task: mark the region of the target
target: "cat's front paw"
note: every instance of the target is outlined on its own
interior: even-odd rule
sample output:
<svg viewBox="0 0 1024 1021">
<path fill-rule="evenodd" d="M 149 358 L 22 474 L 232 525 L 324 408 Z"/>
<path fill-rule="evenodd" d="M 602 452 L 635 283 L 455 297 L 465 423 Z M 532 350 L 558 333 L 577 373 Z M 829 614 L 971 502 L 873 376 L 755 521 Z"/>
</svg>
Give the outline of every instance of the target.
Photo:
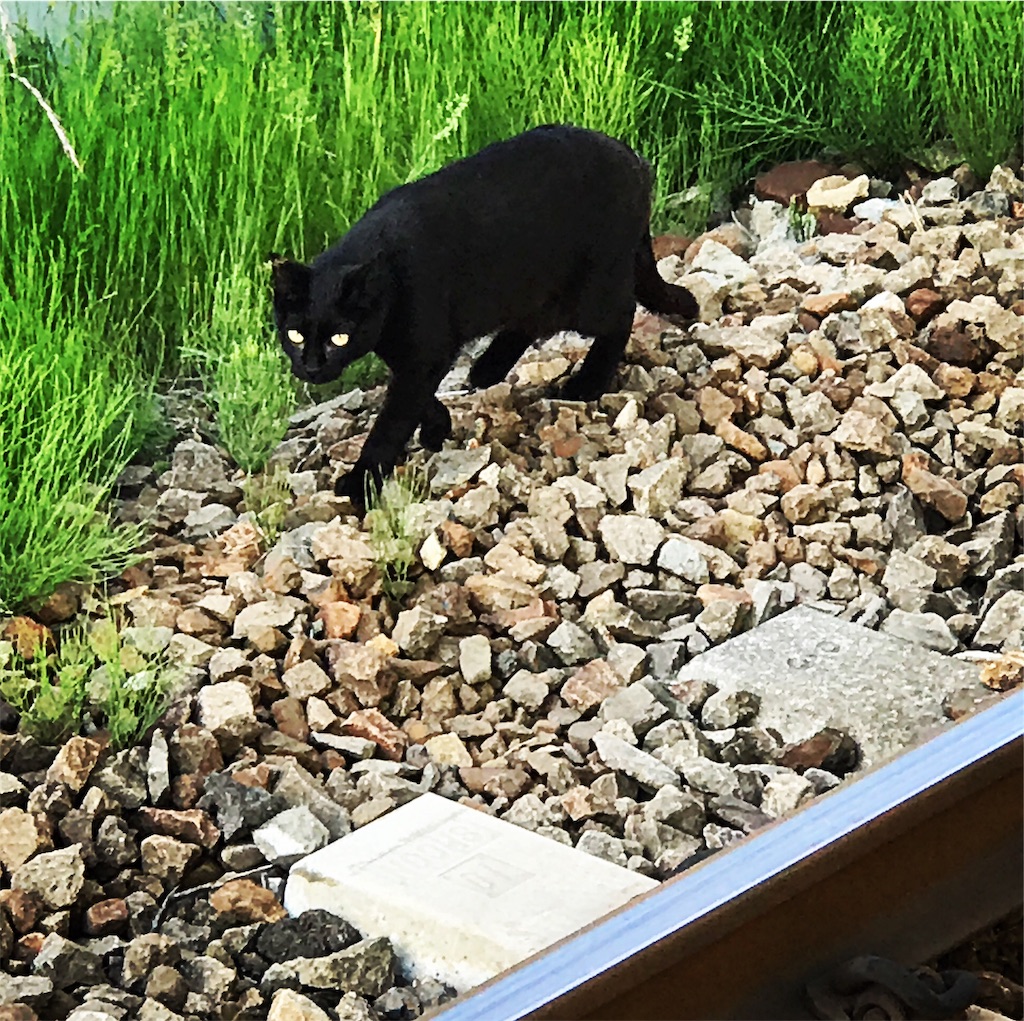
<svg viewBox="0 0 1024 1021">
<path fill-rule="evenodd" d="M 342 476 L 335 482 L 334 491 L 336 496 L 349 499 L 357 515 L 361 516 L 365 513 L 366 505 L 366 492 L 367 482 L 370 477 L 366 471 L 353 469 L 352 471 Z"/>
<path fill-rule="evenodd" d="M 580 373 L 569 379 L 562 387 L 559 395 L 563 400 L 588 402 L 599 399 L 605 391 L 604 386 L 589 379 Z"/>
<path fill-rule="evenodd" d="M 450 414 L 447 408 L 439 402 L 435 401 L 434 405 L 429 408 L 420 424 L 419 439 L 422 446 L 429 451 L 439 451 L 452 432 L 452 424 Z"/>
</svg>

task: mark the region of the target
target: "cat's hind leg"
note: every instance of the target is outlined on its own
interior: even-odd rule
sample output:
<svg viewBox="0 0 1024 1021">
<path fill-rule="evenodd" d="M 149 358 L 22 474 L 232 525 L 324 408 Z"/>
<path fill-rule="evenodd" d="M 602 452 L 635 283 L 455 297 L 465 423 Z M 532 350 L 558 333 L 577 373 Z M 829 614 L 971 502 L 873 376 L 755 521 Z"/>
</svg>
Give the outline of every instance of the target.
<svg viewBox="0 0 1024 1021">
<path fill-rule="evenodd" d="M 510 329 L 499 332 L 493 339 L 471 368 L 468 377 L 472 387 L 485 388 L 503 381 L 517 361 L 536 338 L 522 330 Z"/>
<path fill-rule="evenodd" d="M 588 401 L 597 399 L 606 392 L 621 361 L 630 336 L 635 310 L 635 302 L 631 293 L 621 296 L 617 302 L 604 304 L 604 311 L 597 314 L 590 313 L 582 320 L 578 328 L 581 334 L 594 336 L 592 344 L 578 370 L 562 388 L 561 395 L 564 399 Z"/>
</svg>

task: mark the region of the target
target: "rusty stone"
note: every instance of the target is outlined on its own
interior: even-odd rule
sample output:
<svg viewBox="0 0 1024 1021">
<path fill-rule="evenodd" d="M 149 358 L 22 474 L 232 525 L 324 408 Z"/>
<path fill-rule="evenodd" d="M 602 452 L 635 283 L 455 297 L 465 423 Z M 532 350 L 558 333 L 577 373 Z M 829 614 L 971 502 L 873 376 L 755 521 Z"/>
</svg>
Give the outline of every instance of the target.
<svg viewBox="0 0 1024 1021">
<path fill-rule="evenodd" d="M 87 934 L 94 937 L 110 935 L 121 931 L 128 921 L 129 913 L 126 902 L 120 898 L 110 898 L 98 902 L 90 906 L 84 914 L 83 926 Z"/>
<path fill-rule="evenodd" d="M 220 915 L 229 915 L 233 923 L 244 925 L 277 921 L 287 916 L 287 912 L 272 891 L 248 879 L 236 879 L 225 883 L 210 895 L 210 903 Z"/>
</svg>

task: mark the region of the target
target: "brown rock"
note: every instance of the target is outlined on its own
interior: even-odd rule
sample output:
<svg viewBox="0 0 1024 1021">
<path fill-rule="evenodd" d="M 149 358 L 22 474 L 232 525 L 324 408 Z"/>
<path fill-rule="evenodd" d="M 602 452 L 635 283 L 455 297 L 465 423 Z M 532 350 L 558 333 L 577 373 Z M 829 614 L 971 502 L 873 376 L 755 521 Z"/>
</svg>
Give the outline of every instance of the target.
<svg viewBox="0 0 1024 1021">
<path fill-rule="evenodd" d="M 848 733 L 834 728 L 825 728 L 814 735 L 800 742 L 788 745 L 780 751 L 777 762 L 782 765 L 802 773 L 806 768 L 820 768 L 841 776 L 856 768 L 860 755 L 857 743 Z"/>
<path fill-rule="evenodd" d="M 204 776 L 223 768 L 224 764 L 223 757 L 216 737 L 207 729 L 194 724 L 185 723 L 170 734 L 169 747 L 171 760 L 180 773 L 195 773 Z"/>
<path fill-rule="evenodd" d="M 27 1004 L 21 1003 L 0 1005 L 0 1021 L 38 1021 L 38 1015 Z"/>
<path fill-rule="evenodd" d="M 312 695 L 319 695 L 328 690 L 332 687 L 332 679 L 315 660 L 305 659 L 283 673 L 281 680 L 288 693 L 294 698 L 301 699 L 307 698 Z"/>
<path fill-rule="evenodd" d="M 171 801 L 177 809 L 189 809 L 195 806 L 203 792 L 203 786 L 204 776 L 197 773 L 186 773 L 173 778 L 171 786 Z"/>
<path fill-rule="evenodd" d="M 42 932 L 36 931 L 27 934 L 19 939 L 17 945 L 14 955 L 15 959 L 23 961 L 32 961 L 37 957 L 41 950 L 47 934 Z"/>
<path fill-rule="evenodd" d="M 727 601 L 749 606 L 753 606 L 753 599 L 750 593 L 743 589 L 726 585 L 712 584 L 705 584 L 698 587 L 697 596 L 705 607 L 714 602 Z"/>
<path fill-rule="evenodd" d="M 326 639 L 350 639 L 360 622 L 361 611 L 357 605 L 349 602 L 338 601 L 321 604 L 318 617 L 324 624 Z"/>
<path fill-rule="evenodd" d="M 33 660 L 39 652 L 51 652 L 55 647 L 54 638 L 49 628 L 26 616 L 16 616 L 7 621 L 0 635 L 3 639 L 12 643 L 17 654 L 24 659 Z"/>
<path fill-rule="evenodd" d="M 946 302 L 942 295 L 936 291 L 929 288 L 919 288 L 910 292 L 904 300 L 907 311 L 919 326 L 923 325 L 945 308 Z"/>
<path fill-rule="evenodd" d="M 300 663 L 306 661 L 317 661 L 316 643 L 304 635 L 299 635 L 293 638 L 285 655 L 282 666 L 285 673 Z"/>
<path fill-rule="evenodd" d="M 176 837 L 208 849 L 214 847 L 220 839 L 220 831 L 206 812 L 199 809 L 175 810 L 142 807 L 137 812 L 143 831 Z"/>
<path fill-rule="evenodd" d="M 980 666 L 980 678 L 983 685 L 990 689 L 1002 692 L 1024 684 L 1024 650 L 1016 649 L 1011 649 L 1002 654 L 998 659 L 983 662 Z"/>
<path fill-rule="evenodd" d="M 231 772 L 231 778 L 237 782 L 250 787 L 257 787 L 268 791 L 273 774 L 269 766 L 261 762 L 249 767 L 238 769 Z"/>
<path fill-rule="evenodd" d="M 680 235 L 666 234 L 654 237 L 652 243 L 655 260 L 658 261 L 670 255 L 682 256 L 691 243 L 691 239 Z"/>
<path fill-rule="evenodd" d="M 802 309 L 821 319 L 830 314 L 841 311 L 854 310 L 859 306 L 857 302 L 849 292 L 830 292 L 826 293 L 806 295 L 801 304 Z"/>
<path fill-rule="evenodd" d="M 473 531 L 456 521 L 446 520 L 439 527 L 440 536 L 443 543 L 456 557 L 462 558 L 469 557 L 472 552 L 474 541 Z"/>
<path fill-rule="evenodd" d="M 980 352 L 976 343 L 965 332 L 950 326 L 934 327 L 927 341 L 926 350 L 940 361 L 960 366 L 970 367 L 980 360 Z"/>
<path fill-rule="evenodd" d="M 602 658 L 591 661 L 582 667 L 563 684 L 560 693 L 564 702 L 571 707 L 585 713 L 599 704 L 607 697 L 623 687 L 623 681 L 616 671 Z"/>
<path fill-rule="evenodd" d="M 83 789 L 105 746 L 97 741 L 77 736 L 69 739 L 61 748 L 47 772 L 47 779 L 53 782 L 60 782 L 65 784 L 76 793 Z"/>
<path fill-rule="evenodd" d="M 963 518 L 967 509 L 967 497 L 959 485 L 954 481 L 935 475 L 920 465 L 919 455 L 905 455 L 903 460 L 902 481 L 921 502 L 936 509 L 947 521 L 956 522 Z"/>
<path fill-rule="evenodd" d="M 308 741 L 310 730 L 302 704 L 296 697 L 286 697 L 275 701 L 270 708 L 278 729 L 284 734 L 300 742 Z"/>
<path fill-rule="evenodd" d="M 181 879 L 192 860 L 200 853 L 198 847 L 192 844 L 178 840 L 172 837 L 154 833 L 141 841 L 142 867 L 145 873 L 166 881 L 169 886 L 175 886 Z"/>
<path fill-rule="evenodd" d="M 209 642 L 211 637 L 221 638 L 227 633 L 228 629 L 226 625 L 198 607 L 191 606 L 182 610 L 177 616 L 175 624 L 176 629 L 182 633 L 198 637 Z"/>
<path fill-rule="evenodd" d="M 768 171 L 757 176 L 754 185 L 755 196 L 763 201 L 772 201 L 788 206 L 794 197 L 801 202 L 805 199 L 807 190 L 815 181 L 840 173 L 839 168 L 834 165 L 811 160 L 782 163 Z"/>
<path fill-rule="evenodd" d="M 976 385 L 977 377 L 969 368 L 955 366 L 944 363 L 940 363 L 933 374 L 933 381 L 939 386 L 951 397 L 963 398 L 969 395 Z"/>
<path fill-rule="evenodd" d="M 363 707 L 378 707 L 394 690 L 396 677 L 390 665 L 393 658 L 386 650 L 371 643 L 362 644 L 334 639 L 326 644 L 326 657 L 331 676 L 336 683 L 354 694 Z M 310 691 L 309 694 L 319 694 L 319 691 Z"/>
<path fill-rule="evenodd" d="M 276 921 L 287 916 L 287 912 L 272 891 L 248 879 L 236 879 L 226 883 L 210 894 L 210 903 L 219 914 L 231 916 L 234 924 L 243 925 Z"/>
<path fill-rule="evenodd" d="M 776 475 L 779 479 L 784 493 L 803 483 L 803 476 L 790 460 L 773 460 L 762 463 L 758 470 L 759 474 L 765 474 L 770 473 Z"/>
<path fill-rule="evenodd" d="M 833 210 L 820 209 L 816 212 L 819 234 L 840 233 L 854 233 L 861 222 L 859 219 L 847 217 Z"/>
<path fill-rule="evenodd" d="M 713 428 L 730 420 L 739 408 L 733 398 L 726 395 L 714 387 L 706 386 L 698 390 L 696 396 L 700 415 L 707 424 Z"/>
<path fill-rule="evenodd" d="M 6 914 L 15 932 L 23 935 L 33 930 L 45 912 L 46 908 L 41 898 L 37 895 L 21 889 L 0 890 L 0 907 Z"/>
<path fill-rule="evenodd" d="M 495 797 L 516 798 L 526 792 L 532 782 L 529 773 L 518 767 L 491 765 L 475 767 L 463 767 L 459 769 L 460 780 L 471 793 L 486 794 Z"/>
<path fill-rule="evenodd" d="M 715 433 L 729 446 L 741 452 L 752 460 L 759 462 L 763 461 L 769 457 L 769 450 L 754 435 L 740 428 L 730 421 L 722 421 L 715 428 Z"/>
<path fill-rule="evenodd" d="M 371 740 L 379 746 L 384 756 L 394 761 L 401 761 L 408 740 L 403 732 L 375 708 L 366 708 L 352 713 L 343 721 L 341 729 L 343 733 Z"/>
<path fill-rule="evenodd" d="M 39 621 L 47 626 L 68 621 L 78 613 L 81 603 L 81 584 L 70 582 L 60 584 L 35 613 Z"/>
<path fill-rule="evenodd" d="M 89 936 L 97 937 L 115 934 L 121 931 L 128 921 L 129 914 L 126 902 L 120 898 L 111 898 L 97 902 L 90 906 L 84 914 L 84 919 L 83 923 L 85 931 Z"/>
</svg>

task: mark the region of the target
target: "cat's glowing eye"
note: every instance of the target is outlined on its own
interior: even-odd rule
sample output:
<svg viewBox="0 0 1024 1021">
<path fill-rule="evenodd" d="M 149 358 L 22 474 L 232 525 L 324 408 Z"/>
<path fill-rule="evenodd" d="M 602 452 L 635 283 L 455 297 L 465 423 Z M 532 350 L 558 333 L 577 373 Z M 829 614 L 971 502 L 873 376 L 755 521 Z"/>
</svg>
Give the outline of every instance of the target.
<svg viewBox="0 0 1024 1021">
<path fill-rule="evenodd" d="M 299 331 L 292 329 L 287 332 L 287 339 L 294 345 L 302 345 L 304 342 L 304 337 Z"/>
<path fill-rule="evenodd" d="M 345 346 L 349 341 L 349 335 L 344 333 L 337 333 L 339 334 L 332 335 L 330 339 L 332 344 L 339 347 Z"/>
</svg>

